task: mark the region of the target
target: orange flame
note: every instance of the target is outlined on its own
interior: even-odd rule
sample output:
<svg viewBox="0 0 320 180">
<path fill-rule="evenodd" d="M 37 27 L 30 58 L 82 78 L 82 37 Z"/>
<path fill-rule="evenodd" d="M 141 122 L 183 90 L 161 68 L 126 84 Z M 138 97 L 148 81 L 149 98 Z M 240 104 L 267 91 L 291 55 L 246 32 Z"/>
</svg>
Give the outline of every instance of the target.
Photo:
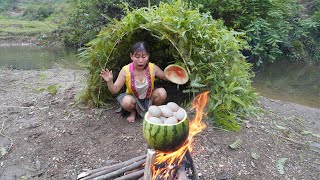
<svg viewBox="0 0 320 180">
<path fill-rule="evenodd" d="M 170 176 L 171 170 L 173 167 L 179 165 L 183 159 L 183 158 L 188 150 L 191 152 L 192 151 L 192 147 L 193 137 L 204 129 L 206 128 L 206 124 L 203 122 L 201 122 L 202 118 L 204 114 L 204 109 L 207 103 L 209 91 L 206 91 L 196 96 L 194 100 L 192 102 L 192 109 L 196 109 L 196 114 L 193 120 L 190 121 L 189 128 L 189 133 L 188 138 L 182 147 L 180 148 L 176 151 L 168 154 L 166 153 L 160 153 L 162 152 L 157 153 L 155 160 L 155 164 L 160 164 L 165 163 L 168 165 L 164 168 L 159 168 L 157 171 L 153 165 L 153 174 L 152 179 L 154 180 L 157 178 L 155 177 L 163 176 L 159 178 L 166 178 Z"/>
</svg>

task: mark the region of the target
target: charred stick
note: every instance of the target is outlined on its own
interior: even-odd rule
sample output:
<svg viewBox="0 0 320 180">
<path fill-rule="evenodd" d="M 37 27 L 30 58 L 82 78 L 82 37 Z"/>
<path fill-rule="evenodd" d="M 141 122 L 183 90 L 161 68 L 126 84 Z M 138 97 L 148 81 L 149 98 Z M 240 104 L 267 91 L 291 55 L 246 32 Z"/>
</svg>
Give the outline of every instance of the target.
<svg viewBox="0 0 320 180">
<path fill-rule="evenodd" d="M 199 177 L 196 170 L 193 160 L 191 154 L 189 150 L 187 150 L 185 157 L 186 155 L 186 157 L 189 161 L 192 167 L 191 167 L 193 170 L 193 178 L 194 180 L 198 180 L 199 178 Z"/>
<path fill-rule="evenodd" d="M 137 179 L 143 176 L 144 174 L 144 169 L 140 169 L 142 170 L 136 171 L 134 172 L 120 177 L 113 180 L 128 180 Z"/>
<path fill-rule="evenodd" d="M 182 163 L 179 168 L 177 173 L 176 173 L 179 178 L 179 180 L 188 180 L 188 179 L 185 169 L 186 168 L 184 163 Z"/>
<path fill-rule="evenodd" d="M 77 179 L 86 180 L 93 175 L 97 173 L 100 175 L 102 175 L 98 172 L 102 172 L 103 170 L 104 174 L 105 174 L 116 170 L 129 165 L 132 164 L 132 163 L 146 158 L 146 155 L 142 155 L 137 157 L 136 157 L 129 160 L 112 165 L 103 167 L 96 169 L 84 172 L 78 175 Z"/>
<path fill-rule="evenodd" d="M 93 178 L 93 180 L 105 180 L 113 178 L 117 176 L 119 176 L 123 174 L 124 172 L 137 168 L 142 165 L 142 164 L 146 162 L 146 159 L 143 159 L 137 162 L 133 162 L 132 164 L 117 170 L 109 173 L 107 174 L 106 174 Z"/>
</svg>

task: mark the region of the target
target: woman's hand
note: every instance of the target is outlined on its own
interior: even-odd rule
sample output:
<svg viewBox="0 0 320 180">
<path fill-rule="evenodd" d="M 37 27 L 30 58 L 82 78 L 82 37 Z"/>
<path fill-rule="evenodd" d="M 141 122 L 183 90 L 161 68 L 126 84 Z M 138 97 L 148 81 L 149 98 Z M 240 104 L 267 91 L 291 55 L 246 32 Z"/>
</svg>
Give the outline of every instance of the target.
<svg viewBox="0 0 320 180">
<path fill-rule="evenodd" d="M 122 68 L 115 82 L 113 82 L 113 76 L 112 71 L 110 71 L 107 69 L 102 69 L 100 75 L 107 83 L 108 88 L 111 93 L 114 94 L 118 93 L 121 89 L 125 83 L 126 73 L 124 69 Z"/>
<path fill-rule="evenodd" d="M 103 68 L 100 74 L 100 75 L 106 82 L 113 81 L 113 76 L 112 71 L 110 71 L 107 69 L 104 70 Z"/>
</svg>

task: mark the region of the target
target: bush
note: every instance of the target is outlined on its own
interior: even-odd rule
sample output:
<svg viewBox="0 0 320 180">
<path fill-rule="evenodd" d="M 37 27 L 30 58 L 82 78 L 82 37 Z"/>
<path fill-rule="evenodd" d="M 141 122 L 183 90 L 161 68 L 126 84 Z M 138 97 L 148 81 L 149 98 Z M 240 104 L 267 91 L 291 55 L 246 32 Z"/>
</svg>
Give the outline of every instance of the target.
<svg viewBox="0 0 320 180">
<path fill-rule="evenodd" d="M 203 4 L 201 10 L 204 12 L 210 12 L 210 13 L 214 19 L 223 19 L 226 25 L 231 29 L 246 33 L 247 40 L 252 50 L 246 52 L 249 61 L 259 65 L 264 62 L 273 62 L 277 60 L 287 59 L 292 60 L 305 60 L 310 58 L 309 46 L 306 44 L 305 39 L 309 39 L 308 42 L 314 41 L 312 37 L 310 37 L 310 29 L 307 27 L 316 21 L 304 21 L 303 18 L 304 9 L 300 1 L 294 0 L 276 0 L 272 1 L 268 0 L 195 0 L 191 2 Z M 300 44 L 300 48 L 296 49 L 296 44 Z"/>
<path fill-rule="evenodd" d="M 112 20 L 105 29 L 102 30 L 97 37 L 88 44 L 88 48 L 80 54 L 82 61 L 86 63 L 85 66 L 89 73 L 86 87 L 81 98 L 85 102 L 91 102 L 96 105 L 101 105 L 113 99 L 113 97 L 99 76 L 101 69 L 107 67 L 118 73 L 122 66 L 130 62 L 128 50 L 133 43 L 138 40 L 143 40 L 152 45 L 154 49 L 151 49 L 152 55 L 165 54 L 166 58 L 162 58 L 161 62 L 165 65 L 173 63 L 179 64 L 187 69 L 190 79 L 188 87 L 184 92 L 194 95 L 207 90 L 211 92 L 207 110 L 209 119 L 213 120 L 216 125 L 229 129 L 235 130 L 240 128 L 239 123 L 240 118 L 254 111 L 255 108 L 256 96 L 251 86 L 251 79 L 253 75 L 251 72 L 251 65 L 246 62 L 244 57 L 240 51 L 246 47 L 246 43 L 242 38 L 242 33 L 227 30 L 222 21 L 214 21 L 209 14 L 202 14 L 196 9 L 192 9 L 189 5 L 179 0 L 174 3 L 160 3 L 159 7 L 144 8 L 133 10 L 120 20 Z"/>
<path fill-rule="evenodd" d="M 52 14 L 55 13 L 54 9 L 55 9 L 53 4 L 49 3 L 43 3 L 39 5 L 33 5 L 35 4 L 30 5 L 25 9 L 23 14 L 23 18 L 29 20 L 37 20 L 41 21 L 47 18 Z"/>
<path fill-rule="evenodd" d="M 15 7 L 16 7 L 16 5 L 18 1 L 19 0 L 1 0 L 0 3 L 0 13 L 2 13 L 6 11 L 11 10 Z"/>
<path fill-rule="evenodd" d="M 310 30 L 310 36 L 304 43 L 307 48 L 308 46 L 307 50 L 312 57 L 319 63 L 320 63 L 320 0 L 307 0 L 309 1 L 305 1 L 308 14 L 310 17 L 311 18 L 307 20 L 309 26 L 306 27 Z"/>
</svg>

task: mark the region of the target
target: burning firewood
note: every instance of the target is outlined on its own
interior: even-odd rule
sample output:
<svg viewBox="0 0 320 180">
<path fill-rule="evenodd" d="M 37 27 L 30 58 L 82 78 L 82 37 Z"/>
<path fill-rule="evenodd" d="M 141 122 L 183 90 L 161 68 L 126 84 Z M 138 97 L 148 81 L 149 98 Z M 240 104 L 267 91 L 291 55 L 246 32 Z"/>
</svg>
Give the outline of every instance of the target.
<svg viewBox="0 0 320 180">
<path fill-rule="evenodd" d="M 184 128 L 189 127 L 186 133 L 186 137 L 175 143 L 179 145 L 172 149 L 168 149 L 169 145 L 162 144 L 162 148 L 155 148 L 156 150 L 148 149 L 147 155 L 142 155 L 129 160 L 112 165 L 93 170 L 87 171 L 80 174 L 77 179 L 80 180 L 87 180 L 91 179 L 98 180 L 111 180 L 109 179 L 124 180 L 140 179 L 147 180 L 198 180 L 198 176 L 194 166 L 190 152 L 192 148 L 193 137 L 200 132 L 206 127 L 206 124 L 201 121 L 204 114 L 204 110 L 207 100 L 207 96 L 209 92 L 204 92 L 197 96 L 192 103 L 192 107 L 196 109 L 196 113 L 194 119 L 189 123 L 186 114 L 183 122 L 187 122 Z M 153 148 L 150 144 L 157 143 L 161 145 L 161 142 L 150 143 L 148 140 L 148 145 Z M 143 124 L 145 128 L 149 124 Z M 150 128 L 154 127 L 150 125 L 149 129 Z M 148 139 L 148 135 L 146 139 Z"/>
<path fill-rule="evenodd" d="M 132 179 L 141 180 L 152 180 L 150 179 L 159 180 L 197 180 L 198 178 L 193 162 L 190 152 L 188 150 L 180 164 L 170 165 L 165 163 L 161 164 L 155 164 L 156 150 L 148 149 L 146 155 L 142 155 L 131 159 L 126 161 L 115 164 L 84 172 L 78 175 L 77 180 L 87 180 L 91 179 L 96 180 L 112 180 L 110 179 L 119 180 L 134 180 Z M 153 170 L 158 170 L 161 169 L 165 169 L 164 174 L 159 174 L 154 177 Z M 168 177 L 164 178 L 168 172 L 170 172 Z"/>
</svg>

